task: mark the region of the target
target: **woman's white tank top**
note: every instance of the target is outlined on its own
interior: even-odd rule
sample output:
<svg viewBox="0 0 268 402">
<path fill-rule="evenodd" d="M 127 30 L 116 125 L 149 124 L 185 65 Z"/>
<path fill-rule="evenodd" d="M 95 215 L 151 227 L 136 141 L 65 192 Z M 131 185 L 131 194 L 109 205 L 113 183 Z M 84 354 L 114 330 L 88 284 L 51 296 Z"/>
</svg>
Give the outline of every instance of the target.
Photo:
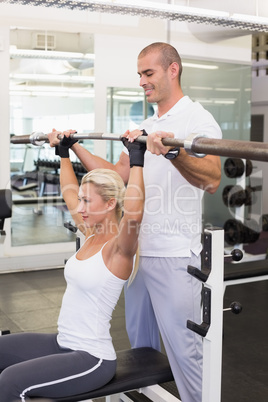
<svg viewBox="0 0 268 402">
<path fill-rule="evenodd" d="M 84 350 L 97 357 L 113 361 L 116 357 L 110 334 L 110 322 L 112 314 L 121 293 L 123 286 L 126 281 L 117 277 L 110 272 L 104 263 L 102 253 L 104 245 L 101 250 L 91 257 L 85 260 L 78 260 L 76 254 L 69 259 L 66 264 L 64 273 L 67 284 L 58 321 L 58 335 L 57 339 L 60 346 L 76 350 Z"/>
</svg>

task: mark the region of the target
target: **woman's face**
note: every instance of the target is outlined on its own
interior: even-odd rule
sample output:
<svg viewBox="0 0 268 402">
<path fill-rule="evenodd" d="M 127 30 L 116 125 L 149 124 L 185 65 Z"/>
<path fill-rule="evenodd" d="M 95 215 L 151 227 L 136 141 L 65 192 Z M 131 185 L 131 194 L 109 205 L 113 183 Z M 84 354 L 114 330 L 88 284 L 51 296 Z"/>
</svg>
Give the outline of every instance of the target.
<svg viewBox="0 0 268 402">
<path fill-rule="evenodd" d="M 107 214 L 109 211 L 109 202 L 104 201 L 100 195 L 98 194 L 97 189 L 95 185 L 91 183 L 81 184 L 78 195 L 79 202 L 78 213 L 80 213 L 85 224 L 87 228 L 96 226 L 102 223 L 107 216 Z"/>
</svg>

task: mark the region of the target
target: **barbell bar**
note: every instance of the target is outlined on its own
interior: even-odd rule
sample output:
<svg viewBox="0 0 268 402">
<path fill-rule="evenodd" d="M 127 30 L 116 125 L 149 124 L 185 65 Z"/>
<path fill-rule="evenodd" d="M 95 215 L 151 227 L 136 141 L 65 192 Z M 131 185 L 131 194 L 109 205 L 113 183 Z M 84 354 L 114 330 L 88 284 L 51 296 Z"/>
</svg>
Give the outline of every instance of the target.
<svg viewBox="0 0 268 402">
<path fill-rule="evenodd" d="M 184 148 L 188 153 L 198 157 L 202 157 L 206 155 L 214 155 L 254 160 L 257 161 L 268 161 L 268 143 L 248 141 L 209 138 L 203 135 L 192 133 L 184 140 L 176 138 L 165 138 L 162 140 L 163 144 L 168 146 Z M 30 135 L 15 136 L 11 137 L 10 142 L 13 144 L 31 144 L 39 146 L 49 142 L 47 134 L 40 132 L 35 132 Z M 122 138 L 122 134 L 104 133 L 97 132 L 95 133 L 80 133 L 70 134 L 70 137 L 79 140 L 108 140 L 121 141 Z M 135 140 L 139 142 L 146 142 L 147 138 L 146 136 L 140 136 Z"/>
<path fill-rule="evenodd" d="M 16 199 L 16 198 L 12 200 L 13 205 L 20 205 L 39 204 L 56 204 L 57 206 L 61 205 L 65 205 L 65 202 L 62 196 L 46 196 L 42 197 L 25 197 Z"/>
</svg>

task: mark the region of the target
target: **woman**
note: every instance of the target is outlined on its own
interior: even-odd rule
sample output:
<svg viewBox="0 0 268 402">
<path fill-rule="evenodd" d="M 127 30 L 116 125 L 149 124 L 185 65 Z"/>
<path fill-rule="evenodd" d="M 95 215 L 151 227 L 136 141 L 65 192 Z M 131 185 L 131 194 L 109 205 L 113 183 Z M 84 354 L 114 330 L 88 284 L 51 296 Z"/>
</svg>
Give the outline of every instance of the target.
<svg viewBox="0 0 268 402">
<path fill-rule="evenodd" d="M 58 334 L 19 333 L 0 337 L 0 379 L 0 388 L 1 402 L 9 402 L 17 400 L 25 401 L 29 397 L 39 397 L 54 398 L 79 394 L 101 387 L 113 378 L 116 368 L 116 357 L 109 331 L 112 312 L 117 302 L 124 284 L 132 274 L 134 257 L 137 250 L 139 227 L 142 219 L 144 202 L 144 191 L 142 162 L 146 146 L 142 144 L 132 143 L 125 140 L 125 144 L 129 150 L 131 162 L 130 177 L 126 191 L 122 179 L 116 172 L 106 169 L 94 170 L 85 175 L 79 188 L 69 157 L 69 149 L 75 142 L 67 136 L 71 133 L 66 131 L 66 135 L 57 148 L 57 152 L 61 158 L 60 182 L 63 196 L 76 224 L 85 236 L 85 242 L 75 255 L 66 262 L 65 277 L 67 284 L 58 321 Z M 49 136 L 53 147 L 53 139 L 60 133 L 54 130 Z M 122 218 L 122 209 L 124 200 L 124 214 Z"/>
</svg>

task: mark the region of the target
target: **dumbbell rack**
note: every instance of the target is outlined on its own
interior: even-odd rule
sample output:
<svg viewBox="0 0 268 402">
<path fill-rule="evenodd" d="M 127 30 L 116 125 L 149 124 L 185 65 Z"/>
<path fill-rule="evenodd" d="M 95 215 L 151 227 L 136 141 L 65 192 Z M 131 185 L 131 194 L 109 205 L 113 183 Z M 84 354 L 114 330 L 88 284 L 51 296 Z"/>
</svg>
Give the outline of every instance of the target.
<svg viewBox="0 0 268 402">
<path fill-rule="evenodd" d="M 248 196 L 250 198 L 245 200 L 247 201 L 238 202 L 238 205 L 233 205 L 234 203 L 230 201 L 230 205 L 227 204 L 228 207 L 233 207 L 234 209 L 233 220 L 237 222 L 241 222 L 241 230 L 247 231 L 249 232 L 248 237 L 252 239 L 252 243 L 258 239 L 260 230 L 259 224 L 256 221 L 256 228 L 251 226 L 254 221 L 253 219 L 247 221 L 246 216 L 246 212 L 245 205 L 252 206 L 253 191 L 251 195 L 248 190 L 252 187 L 247 186 L 246 177 L 251 175 L 252 169 L 251 161 L 246 160 L 242 159 L 241 160 L 237 160 L 240 164 L 238 168 L 238 174 L 236 175 L 228 174 L 228 165 L 226 168 L 226 164 L 230 159 L 230 158 L 226 160 L 224 168 L 227 177 L 234 178 L 236 179 L 236 185 L 232 187 L 238 189 L 241 188 L 244 190 L 245 198 Z M 241 241 L 234 244 L 229 243 L 233 247 L 240 249 L 244 252 L 244 260 L 253 260 L 265 258 L 262 254 L 253 256 L 249 254 L 245 253 L 244 247 L 244 243 L 248 243 Z M 225 230 L 228 226 L 227 224 L 233 219 L 226 221 L 225 226 L 226 224 Z M 242 162 L 244 166 L 241 170 L 241 162 Z M 252 210 L 249 214 L 252 219 Z M 226 251 L 228 254 L 229 247 L 227 247 Z M 232 186 L 227 186 L 224 190 L 229 187 L 231 188 Z M 235 162 L 235 159 L 232 160 Z M 230 198 L 231 201 L 231 195 Z"/>
<path fill-rule="evenodd" d="M 235 208 L 235 219 L 240 220 L 243 224 L 245 220 L 245 205 L 243 204 L 240 206 Z M 246 187 L 246 160 L 242 160 L 244 164 L 244 171 L 242 175 L 242 176 L 236 178 L 236 184 L 237 186 L 241 186 L 245 191 Z M 243 243 L 242 243 L 235 245 L 235 247 L 240 249 L 243 250 Z"/>
<path fill-rule="evenodd" d="M 221 402 L 221 396 L 222 360 L 222 355 L 223 311 L 229 310 L 236 314 L 241 313 L 242 307 L 239 302 L 233 302 L 228 309 L 223 309 L 224 279 L 224 231 L 219 228 L 214 228 L 210 230 L 205 229 L 204 233 L 203 256 L 202 266 L 201 270 L 188 265 L 188 273 L 203 283 L 202 296 L 202 323 L 200 324 L 187 320 L 187 327 L 203 337 L 203 375 L 202 402 Z M 238 250 L 234 250 L 227 256 L 237 261 L 241 259 L 242 255 Z"/>
</svg>

